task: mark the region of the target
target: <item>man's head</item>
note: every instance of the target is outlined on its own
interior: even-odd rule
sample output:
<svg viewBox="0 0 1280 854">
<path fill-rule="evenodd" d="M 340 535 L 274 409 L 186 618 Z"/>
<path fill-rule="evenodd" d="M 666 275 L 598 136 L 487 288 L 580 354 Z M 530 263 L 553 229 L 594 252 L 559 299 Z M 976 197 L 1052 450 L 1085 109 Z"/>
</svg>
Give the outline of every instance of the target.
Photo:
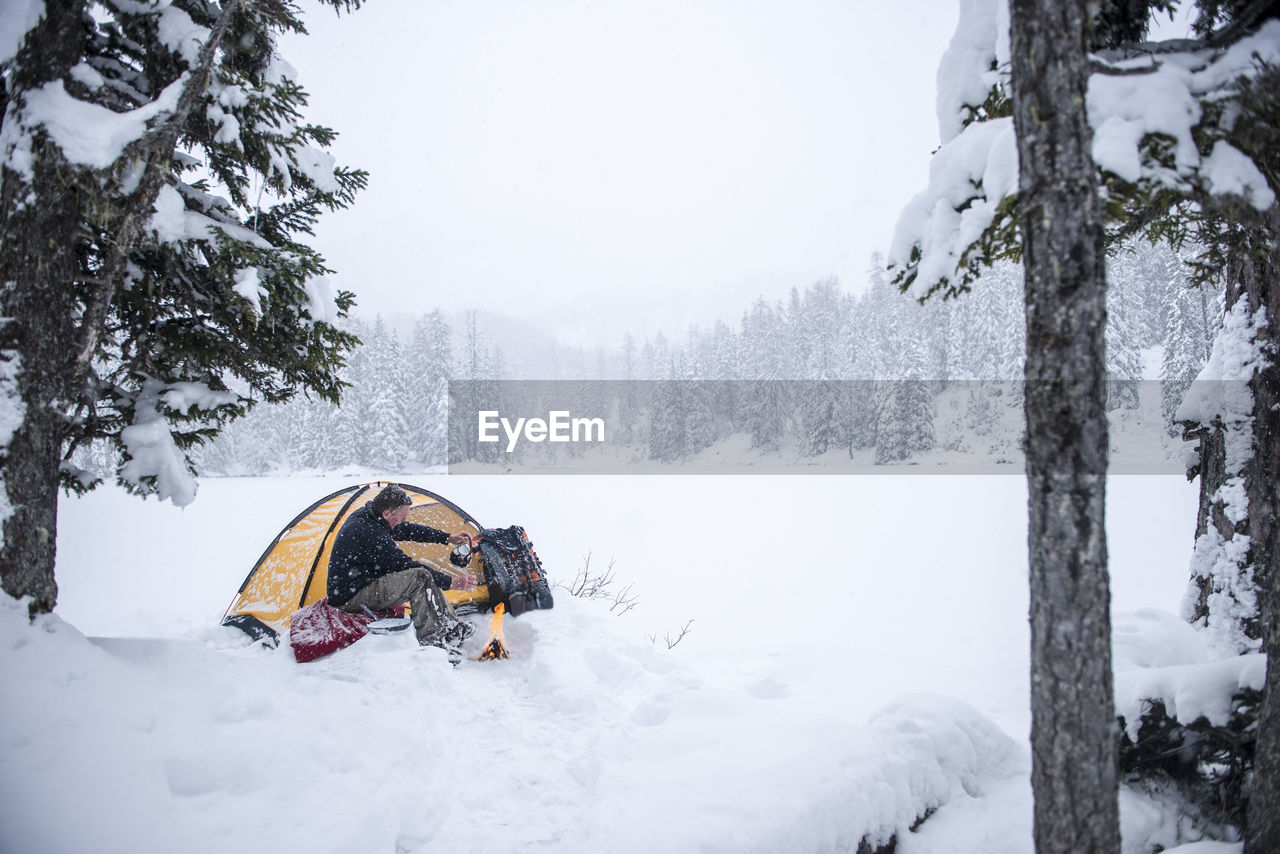
<svg viewBox="0 0 1280 854">
<path fill-rule="evenodd" d="M 408 495 L 401 487 L 394 485 L 387 485 L 373 499 L 369 505 L 373 512 L 386 520 L 393 527 L 405 520 L 408 510 L 412 503 L 412 499 Z"/>
</svg>

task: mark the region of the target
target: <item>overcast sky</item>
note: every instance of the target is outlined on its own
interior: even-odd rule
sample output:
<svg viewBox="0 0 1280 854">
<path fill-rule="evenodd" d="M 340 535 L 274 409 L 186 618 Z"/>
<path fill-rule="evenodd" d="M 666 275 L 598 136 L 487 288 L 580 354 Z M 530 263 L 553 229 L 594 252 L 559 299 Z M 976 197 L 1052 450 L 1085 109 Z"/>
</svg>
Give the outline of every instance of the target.
<svg viewBox="0 0 1280 854">
<path fill-rule="evenodd" d="M 336 283 L 357 293 L 362 314 L 482 308 L 526 316 L 567 343 L 616 345 L 624 333 L 682 335 L 689 322 L 735 321 L 754 296 L 778 297 L 823 277 L 836 276 L 849 288 L 862 288 L 872 252 L 886 249 L 900 208 L 925 183 L 930 153 L 938 142 L 934 105 L 936 67 L 955 26 L 959 0 L 492 0 L 372 0 L 361 11 L 340 17 L 307 4 L 309 38 L 285 42 L 284 53 L 313 97 L 309 118 L 339 130 L 338 160 L 371 171 L 370 185 L 353 210 L 326 217 L 318 229 L 319 247 L 339 273 Z"/>
</svg>

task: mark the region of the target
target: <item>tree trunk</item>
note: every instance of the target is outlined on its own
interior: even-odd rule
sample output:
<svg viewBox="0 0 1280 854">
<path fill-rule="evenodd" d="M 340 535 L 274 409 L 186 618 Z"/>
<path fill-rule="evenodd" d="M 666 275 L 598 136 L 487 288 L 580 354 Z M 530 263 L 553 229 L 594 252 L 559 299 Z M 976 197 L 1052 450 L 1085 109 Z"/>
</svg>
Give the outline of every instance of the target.
<svg viewBox="0 0 1280 854">
<path fill-rule="evenodd" d="M 11 512 L 3 525 L 3 544 L 0 548 L 0 580 L 5 591 L 16 598 L 31 596 L 31 612 L 52 611 L 58 594 L 54 576 L 58 488 L 67 414 L 85 382 L 131 250 L 145 229 L 155 201 L 166 178 L 180 130 L 207 85 L 217 49 L 239 5 L 226 2 L 202 48 L 173 110 L 125 149 L 114 165 L 100 171 L 70 163 L 42 130 L 31 134 L 32 163 L 29 176 L 4 166 L 0 205 L 4 228 L 0 233 L 0 282 L 13 283 L 0 292 L 0 316 L 9 320 L 0 327 L 0 357 L 5 363 L 3 376 L 13 376 L 24 412 L 20 424 L 6 446 L 0 447 L 0 475 Z M 28 35 L 11 77 L 5 121 L 13 121 L 26 93 L 54 80 L 64 80 L 82 56 L 86 37 L 84 2 L 47 3 L 44 19 Z M 90 286 L 80 269 L 84 219 L 106 220 L 109 250 L 101 254 Z M 128 171 L 134 190 L 123 196 L 118 176 Z"/>
<path fill-rule="evenodd" d="M 53 609 L 57 593 L 54 570 L 59 472 L 66 408 L 72 391 L 68 382 L 74 357 L 69 344 L 75 340 L 74 283 L 77 277 L 76 236 L 79 230 L 81 202 L 76 170 L 69 166 L 56 147 L 35 135 L 30 177 L 4 167 L 0 211 L 4 218 L 0 241 L 0 280 L 11 284 L 0 293 L 0 315 L 9 320 L 0 327 L 0 349 L 7 364 L 4 373 L 14 377 L 23 416 L 7 446 L 0 447 L 0 476 L 11 513 L 4 521 L 0 561 L 0 584 L 14 598 L 29 596 L 32 614 Z M 10 79 L 10 109 L 16 109 L 25 92 L 63 76 L 81 58 L 83 3 L 50 4 L 42 21 L 29 36 L 28 47 Z"/>
<path fill-rule="evenodd" d="M 1206 628 L 1222 654 L 1250 652 L 1261 647 L 1265 636 L 1265 596 L 1270 574 L 1267 541 L 1273 537 L 1275 498 L 1266 487 L 1276 482 L 1276 448 L 1267 453 L 1268 442 L 1274 446 L 1276 392 L 1274 365 L 1250 382 L 1254 400 L 1251 424 L 1197 424 L 1189 434 L 1198 438 L 1196 474 L 1200 481 L 1196 534 L 1196 553 L 1192 563 L 1192 577 L 1183 608 L 1184 619 Z M 1225 270 L 1225 304 L 1228 314 L 1239 305 L 1252 317 L 1260 308 L 1266 308 L 1269 326 L 1261 335 L 1274 337 L 1274 283 L 1280 271 L 1274 235 L 1279 231 L 1274 213 L 1263 223 L 1231 227 Z M 1221 489 L 1234 479 L 1243 479 L 1248 515 L 1232 517 Z M 1241 433 L 1250 445 L 1247 460 L 1237 450 L 1229 461 L 1227 446 L 1240 447 Z M 1231 547 L 1241 537 L 1248 544 L 1238 557 L 1230 557 Z M 1239 577 L 1223 571 L 1222 564 L 1237 564 Z M 1255 595 L 1257 612 L 1249 617 Z"/>
<path fill-rule="evenodd" d="M 71 360 L 64 344 L 74 338 L 72 289 L 67 285 L 77 277 L 74 243 L 59 235 L 73 234 L 79 221 L 77 193 L 69 191 L 60 196 L 40 194 L 55 202 L 49 205 L 28 205 L 8 220 L 5 231 L 5 279 L 16 283 L 4 299 L 3 316 L 17 318 L 0 333 L 3 350 L 17 353 L 17 390 L 24 408 L 22 420 L 0 458 L 3 481 L 12 513 L 4 525 L 4 541 L 0 551 L 0 577 L 5 591 L 15 598 L 31 596 L 31 613 L 53 610 L 57 593 L 54 571 L 59 474 L 66 408 L 55 404 L 68 401 L 67 375 Z M 34 176 L 37 184 L 56 180 L 59 156 L 46 153 L 39 157 Z"/>
<path fill-rule="evenodd" d="M 1280 851 L 1280 527 L 1275 518 L 1280 477 L 1280 333 L 1280 214 L 1274 204 L 1267 218 L 1267 253 L 1257 274 L 1242 281 L 1251 310 L 1266 309 L 1267 324 L 1261 334 L 1269 345 L 1268 365 L 1256 375 L 1251 385 L 1254 393 L 1254 461 L 1246 481 L 1254 576 L 1258 589 L 1267 665 L 1254 762 L 1254 780 L 1247 817 L 1245 854 L 1270 854 Z"/>
<path fill-rule="evenodd" d="M 1105 407 L 1105 277 L 1102 216 L 1085 107 L 1088 32 L 1083 1 L 1013 0 L 1011 10 L 1013 107 L 1020 162 L 1020 202 L 1025 271 L 1027 354 L 1025 373 L 1026 446 L 1029 498 L 1029 549 L 1032 649 L 1032 783 L 1035 800 L 1034 837 L 1038 854 L 1115 854 L 1119 849 L 1117 730 L 1113 697 L 1104 508 L 1108 434 Z"/>
</svg>

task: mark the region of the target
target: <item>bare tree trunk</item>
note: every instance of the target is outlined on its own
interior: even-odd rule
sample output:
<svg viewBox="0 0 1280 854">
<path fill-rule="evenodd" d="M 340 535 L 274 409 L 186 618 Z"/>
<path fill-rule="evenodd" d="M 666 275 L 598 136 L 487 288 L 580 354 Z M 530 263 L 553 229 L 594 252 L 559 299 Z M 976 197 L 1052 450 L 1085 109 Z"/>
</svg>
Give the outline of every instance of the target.
<svg viewBox="0 0 1280 854">
<path fill-rule="evenodd" d="M 1117 730 L 1113 696 L 1104 508 L 1108 437 L 1105 407 L 1105 281 L 1103 223 L 1085 108 L 1088 34 L 1085 4 L 1076 0 L 1014 0 L 1011 4 L 1013 106 L 1020 162 L 1020 211 L 1025 263 L 1027 354 L 1025 373 L 1032 651 L 1032 780 L 1035 803 L 1034 836 L 1038 854 L 1116 854 L 1119 850 Z"/>
<path fill-rule="evenodd" d="M 69 284 L 77 277 L 74 241 L 50 236 L 73 234 L 79 221 L 78 196 L 70 189 L 50 205 L 28 205 L 10 219 L 5 230 L 6 280 L 17 283 L 3 298 L 3 316 L 16 318 L 0 331 L 0 348 L 17 356 L 16 386 L 23 405 L 23 417 L 7 447 L 0 454 L 4 485 L 13 514 L 4 522 L 4 539 L 0 554 L 0 580 L 5 591 L 15 598 L 30 596 L 32 613 L 52 610 L 58 593 L 52 570 L 55 558 L 57 493 L 68 389 L 66 383 L 70 358 L 65 343 L 75 335 L 73 292 Z M 56 180 L 59 156 L 38 156 L 34 180 L 38 183 Z"/>
<path fill-rule="evenodd" d="M 1246 480 L 1254 576 L 1258 589 L 1267 666 L 1254 760 L 1254 779 L 1247 818 L 1245 854 L 1272 854 L 1280 851 L 1280 526 L 1275 517 L 1280 498 L 1280 392 L 1280 264 L 1280 213 L 1274 205 L 1267 217 L 1267 252 L 1257 273 L 1243 282 L 1251 311 L 1264 308 L 1268 322 L 1262 333 L 1269 343 L 1269 364 L 1254 377 L 1254 460 Z"/>
<path fill-rule="evenodd" d="M 68 385 L 75 334 L 74 287 L 78 269 L 76 246 L 82 200 L 75 170 L 70 168 L 55 146 L 46 145 L 36 136 L 30 178 L 3 167 L 0 213 L 4 218 L 0 241 L 0 280 L 11 284 L 0 293 L 0 315 L 8 320 L 0 326 L 0 352 L 7 363 L 4 373 L 14 375 L 24 415 L 7 446 L 0 449 L 0 472 L 11 514 L 3 523 L 3 545 L 0 549 L 0 584 L 13 597 L 31 596 L 31 612 L 51 611 L 58 595 L 53 573 L 55 555 L 57 494 L 66 405 L 72 392 Z M 64 75 L 81 57 L 83 3 L 49 4 L 44 18 L 30 35 L 26 61 L 13 70 L 10 99 L 18 102 L 25 92 Z"/>
</svg>

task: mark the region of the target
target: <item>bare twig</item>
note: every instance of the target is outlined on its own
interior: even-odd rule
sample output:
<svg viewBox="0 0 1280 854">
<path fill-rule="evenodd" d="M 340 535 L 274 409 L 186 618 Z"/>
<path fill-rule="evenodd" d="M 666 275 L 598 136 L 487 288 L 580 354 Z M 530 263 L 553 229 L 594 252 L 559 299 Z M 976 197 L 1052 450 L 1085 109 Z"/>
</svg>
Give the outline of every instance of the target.
<svg viewBox="0 0 1280 854">
<path fill-rule="evenodd" d="M 613 589 L 616 581 L 615 561 L 611 560 L 603 571 L 593 572 L 591 566 L 592 553 L 588 552 L 584 557 L 583 564 L 576 572 L 572 581 L 566 584 L 558 582 L 555 585 L 567 591 L 571 596 L 587 599 L 605 599 L 610 601 L 610 611 L 618 615 L 624 614 L 638 604 L 638 596 L 632 592 L 634 584 L 629 584 L 617 590 Z"/>
<path fill-rule="evenodd" d="M 628 584 L 625 587 L 613 594 L 610 610 L 620 616 L 626 613 L 634 607 L 638 602 L 638 596 L 631 593 L 634 584 Z"/>
<path fill-rule="evenodd" d="M 689 633 L 694 620 L 690 619 L 681 627 L 675 637 L 673 638 L 670 633 L 665 634 L 663 639 L 667 649 L 672 649 L 682 641 Z M 655 643 L 655 636 L 650 635 L 650 641 Z"/>
</svg>

